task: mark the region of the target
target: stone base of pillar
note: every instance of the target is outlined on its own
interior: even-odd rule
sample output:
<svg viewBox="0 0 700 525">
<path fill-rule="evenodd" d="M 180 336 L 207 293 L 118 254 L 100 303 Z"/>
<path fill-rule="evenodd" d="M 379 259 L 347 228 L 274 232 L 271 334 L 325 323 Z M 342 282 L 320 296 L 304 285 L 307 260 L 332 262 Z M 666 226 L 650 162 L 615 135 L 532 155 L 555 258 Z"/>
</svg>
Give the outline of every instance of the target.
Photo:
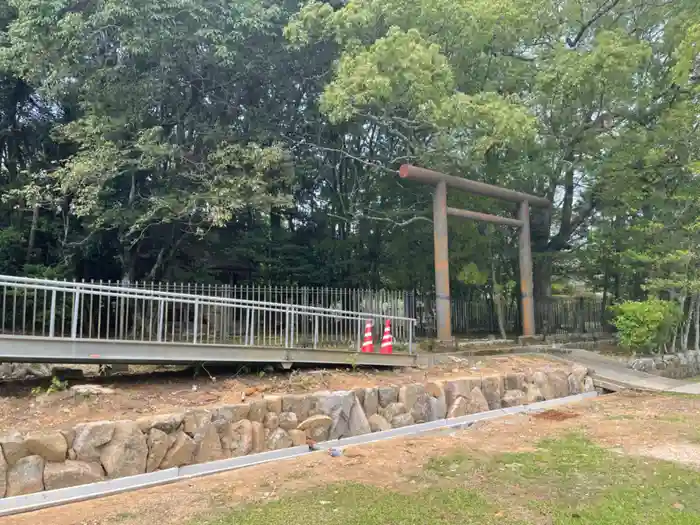
<svg viewBox="0 0 700 525">
<path fill-rule="evenodd" d="M 545 337 L 542 335 L 535 335 L 531 336 L 518 336 L 518 344 L 522 346 L 540 345 L 545 342 Z"/>
</svg>

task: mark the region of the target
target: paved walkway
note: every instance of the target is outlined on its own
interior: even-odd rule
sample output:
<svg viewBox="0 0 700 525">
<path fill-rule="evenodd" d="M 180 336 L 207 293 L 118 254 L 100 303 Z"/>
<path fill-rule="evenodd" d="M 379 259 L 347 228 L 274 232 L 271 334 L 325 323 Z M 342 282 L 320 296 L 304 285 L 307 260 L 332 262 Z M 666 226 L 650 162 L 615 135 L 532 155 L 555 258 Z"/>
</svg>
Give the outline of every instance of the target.
<svg viewBox="0 0 700 525">
<path fill-rule="evenodd" d="M 595 352 L 579 349 L 553 350 L 550 345 L 539 347 L 522 347 L 515 349 L 510 348 L 508 354 L 515 353 L 538 354 L 569 362 L 574 362 L 586 366 L 594 371 L 594 383 L 599 387 L 614 391 L 627 389 L 672 392 L 700 395 L 700 382 L 693 382 L 667 378 L 638 371 L 628 368 L 617 360 Z M 432 354 L 420 355 L 418 360 L 420 364 L 430 366 L 448 361 L 454 355 L 473 357 L 467 351 L 454 354 Z"/>
<path fill-rule="evenodd" d="M 700 383 L 684 381 L 675 379 L 667 378 L 638 371 L 628 368 L 615 360 L 591 351 L 575 349 L 560 353 L 555 357 L 568 361 L 582 364 L 594 370 L 594 380 L 598 386 L 612 390 L 632 389 L 643 390 L 672 392 L 692 394 L 700 394 Z"/>
</svg>

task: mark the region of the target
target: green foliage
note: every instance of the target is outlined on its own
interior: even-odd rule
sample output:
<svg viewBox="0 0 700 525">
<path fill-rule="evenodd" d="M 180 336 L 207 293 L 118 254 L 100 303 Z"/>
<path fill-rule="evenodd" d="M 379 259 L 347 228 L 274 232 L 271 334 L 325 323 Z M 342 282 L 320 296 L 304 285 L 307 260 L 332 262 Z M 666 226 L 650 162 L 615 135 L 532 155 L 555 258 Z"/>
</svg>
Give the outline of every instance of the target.
<svg viewBox="0 0 700 525">
<path fill-rule="evenodd" d="M 670 341 L 674 331 L 681 319 L 683 313 L 677 303 L 655 299 L 650 299 L 645 301 L 626 301 L 612 308 L 615 315 L 613 322 L 619 334 L 620 344 L 629 349 L 642 353 L 649 353 L 661 351 Z"/>
<path fill-rule="evenodd" d="M 14 274 L 21 271 L 20 263 L 23 257 L 22 248 L 24 241 L 21 231 L 14 228 L 0 229 L 0 273 L 7 274 Z"/>
<path fill-rule="evenodd" d="M 45 390 L 40 386 L 34 387 L 31 392 L 33 396 L 37 396 L 45 394 L 51 394 L 64 391 L 68 388 L 68 383 L 57 378 L 58 377 L 53 376 L 50 384 Z"/>
<path fill-rule="evenodd" d="M 65 279 L 71 277 L 69 270 L 65 265 L 59 264 L 48 266 L 37 264 L 28 264 L 24 266 L 24 274 L 29 277 L 58 280 Z"/>
<path fill-rule="evenodd" d="M 586 104 L 590 103 L 586 98 L 588 94 L 603 90 L 613 89 L 618 97 L 634 93 L 633 75 L 651 58 L 651 47 L 648 43 L 629 37 L 622 29 L 612 31 L 602 30 L 597 32 L 591 44 L 591 48 L 580 52 L 573 51 L 563 44 L 556 47 L 550 65 L 537 75 L 537 80 L 545 91 L 558 98 Z"/>
<path fill-rule="evenodd" d="M 570 283 L 566 282 L 552 282 L 552 295 L 570 296 L 574 295 L 576 291 L 574 286 Z"/>
<path fill-rule="evenodd" d="M 347 357 L 346 361 L 349 365 L 351 368 L 352 372 L 356 372 L 358 368 L 357 358 L 357 354 L 353 353 L 352 353 Z"/>
<path fill-rule="evenodd" d="M 685 21 L 684 25 L 685 31 L 684 37 L 676 52 L 677 63 L 675 67 L 675 81 L 682 85 L 692 81 L 700 71 L 698 71 L 698 56 L 700 56 L 700 51 L 698 50 L 697 43 L 700 39 L 700 17 L 696 15 L 695 17 Z"/>
<path fill-rule="evenodd" d="M 60 137 L 77 145 L 77 152 L 52 173 L 60 192 L 71 194 L 76 217 L 86 219 L 92 229 L 117 228 L 120 243 L 127 247 L 151 229 L 186 224 L 190 233 L 201 234 L 212 226 L 223 226 L 241 211 L 285 204 L 281 196 L 284 154 L 278 145 L 260 146 L 253 137 L 239 134 L 225 115 L 200 98 L 232 96 L 220 91 L 219 84 L 229 82 L 244 56 L 239 51 L 240 41 L 265 31 L 265 27 L 279 14 L 277 9 L 262 10 L 251 3 L 232 2 L 229 15 L 221 17 L 218 3 L 183 0 L 179 2 L 108 2 L 78 18 L 65 14 L 66 26 L 59 25 L 51 39 L 35 39 L 33 35 L 46 22 L 43 17 L 36 18 L 30 4 L 23 4 L 19 21 L 11 26 L 9 35 L 15 51 L 40 51 L 41 62 L 26 56 L 22 67 L 31 73 L 42 74 L 51 58 L 61 75 L 73 75 L 79 80 L 71 87 L 86 109 L 81 117 L 56 129 Z M 89 37 L 97 31 L 105 45 L 119 46 L 119 56 L 110 51 L 104 56 Z M 185 71 L 201 80 L 188 84 L 184 98 L 179 79 Z M 60 88 L 48 81 L 45 88 L 58 95 Z M 161 67 L 144 67 L 144 63 L 160 61 Z M 155 107 L 162 118 L 152 118 Z M 63 11 L 57 4 L 54 16 Z M 273 178 L 276 188 L 269 188 Z"/>
<path fill-rule="evenodd" d="M 439 46 L 428 43 L 415 28 L 403 33 L 398 27 L 392 27 L 384 38 L 379 39 L 366 50 L 356 54 L 346 53 L 341 57 L 335 80 L 329 84 L 321 100 L 321 108 L 335 122 L 350 120 L 357 113 L 370 110 L 389 113 L 408 110 L 416 118 L 425 119 L 435 107 L 454 90 L 454 78 L 446 59 L 440 52 Z"/>
<path fill-rule="evenodd" d="M 458 280 L 462 283 L 467 285 L 484 286 L 488 281 L 488 274 L 480 271 L 477 265 L 473 263 L 469 263 L 462 268 L 458 275 Z"/>
</svg>

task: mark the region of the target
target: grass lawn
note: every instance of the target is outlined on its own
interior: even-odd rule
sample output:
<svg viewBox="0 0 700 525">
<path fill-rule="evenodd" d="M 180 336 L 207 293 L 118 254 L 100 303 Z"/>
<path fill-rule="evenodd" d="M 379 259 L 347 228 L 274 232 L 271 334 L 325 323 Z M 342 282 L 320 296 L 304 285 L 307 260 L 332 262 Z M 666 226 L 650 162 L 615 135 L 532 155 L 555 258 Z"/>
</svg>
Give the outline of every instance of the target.
<svg viewBox="0 0 700 525">
<path fill-rule="evenodd" d="M 277 501 L 260 505 L 247 505 L 212 518 L 194 520 L 191 525 L 415 525 L 468 524 L 617 525 L 696 525 L 700 523 L 700 473 L 666 462 L 617 454 L 593 444 L 576 433 L 563 438 L 541 441 L 534 452 L 509 453 L 493 456 L 473 456 L 458 451 L 446 456 L 434 458 L 425 465 L 421 473 L 391 490 L 377 488 L 369 484 L 346 483 L 289 496 Z"/>
</svg>

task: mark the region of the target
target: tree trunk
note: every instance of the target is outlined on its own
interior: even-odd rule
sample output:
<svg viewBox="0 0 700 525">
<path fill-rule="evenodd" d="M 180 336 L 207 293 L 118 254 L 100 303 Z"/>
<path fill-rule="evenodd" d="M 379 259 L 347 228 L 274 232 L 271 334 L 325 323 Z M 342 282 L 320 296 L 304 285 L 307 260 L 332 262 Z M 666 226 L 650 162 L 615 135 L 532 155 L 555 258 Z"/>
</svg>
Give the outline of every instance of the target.
<svg viewBox="0 0 700 525">
<path fill-rule="evenodd" d="M 160 250 L 156 260 L 148 275 L 147 279 L 154 281 L 158 279 L 162 279 L 162 277 L 166 272 L 168 265 L 176 255 L 183 241 L 185 240 L 186 236 L 182 235 L 175 241 L 175 230 L 172 235 L 169 250 L 166 246 Z"/>
<path fill-rule="evenodd" d="M 492 295 L 497 317 L 498 328 L 502 339 L 506 339 L 507 337 L 505 328 L 505 324 L 503 304 L 503 300 L 500 288 L 496 278 L 495 262 L 493 256 L 491 256 L 491 268 L 492 290 Z"/>
<path fill-rule="evenodd" d="M 671 348 L 671 352 L 675 352 L 676 347 L 676 343 L 678 338 L 680 326 L 678 324 L 674 330 L 674 333 Z M 685 301 L 687 296 L 684 292 L 680 297 L 679 302 L 680 305 L 682 310 L 684 309 Z"/>
<path fill-rule="evenodd" d="M 136 271 L 135 264 L 135 258 L 132 253 L 132 249 L 128 247 L 123 249 L 123 254 L 122 258 L 123 262 L 122 267 L 122 283 L 131 283 L 135 281 L 135 275 Z"/>
<path fill-rule="evenodd" d="M 695 351 L 700 351 L 700 295 L 696 295 L 696 306 L 694 314 L 695 326 L 695 332 L 694 334 L 695 338 L 695 342 L 694 347 Z"/>
<path fill-rule="evenodd" d="M 537 305 L 539 299 L 545 299 L 551 297 L 552 263 L 552 257 L 553 253 L 549 251 L 549 241 L 551 225 L 551 211 L 534 208 L 531 211 L 531 238 L 533 257 L 533 292 L 535 305 Z"/>
<path fill-rule="evenodd" d="M 280 248 L 283 244 L 283 236 L 282 217 L 281 210 L 275 207 L 271 207 L 270 214 L 270 232 L 269 241 L 267 249 L 267 262 L 263 265 L 264 271 L 263 278 L 270 282 L 284 282 L 289 276 L 278 271 L 281 265 L 276 263 L 279 259 Z"/>
<path fill-rule="evenodd" d="M 135 281 L 136 267 L 136 260 L 138 252 L 138 245 L 130 240 L 126 232 L 126 228 L 122 227 L 119 235 L 122 245 L 122 283 L 131 283 Z M 136 174 L 132 171 L 130 181 L 130 190 L 127 203 L 129 208 L 133 209 L 137 194 Z"/>
<path fill-rule="evenodd" d="M 164 263 L 166 250 L 166 248 L 164 245 L 159 251 L 156 261 L 149 272 L 146 280 L 155 281 Z"/>
<path fill-rule="evenodd" d="M 683 335 L 681 343 L 681 350 L 685 353 L 688 349 L 688 341 L 692 319 L 695 308 L 696 310 L 697 295 L 692 295 L 691 298 L 688 310 L 688 315 L 684 324 L 683 331 Z M 681 304 L 681 308 L 683 308 L 685 304 Z"/>
<path fill-rule="evenodd" d="M 541 252 L 534 259 L 538 262 L 533 265 L 533 285 L 534 289 L 533 293 L 536 302 L 538 298 L 546 299 L 551 297 L 551 290 L 553 267 L 552 262 L 551 253 L 547 252 Z"/>
<path fill-rule="evenodd" d="M 601 310 L 600 315 L 600 325 L 603 331 L 607 331 L 609 327 L 608 322 L 608 318 L 607 311 L 609 296 L 609 281 L 610 275 L 608 262 L 606 261 L 604 266 L 603 289 L 603 293 Z"/>
<path fill-rule="evenodd" d="M 40 207 L 38 203 L 34 205 L 30 230 L 27 249 L 25 259 L 25 264 L 32 262 L 33 258 L 36 241 L 36 234 L 38 226 Z"/>
</svg>

